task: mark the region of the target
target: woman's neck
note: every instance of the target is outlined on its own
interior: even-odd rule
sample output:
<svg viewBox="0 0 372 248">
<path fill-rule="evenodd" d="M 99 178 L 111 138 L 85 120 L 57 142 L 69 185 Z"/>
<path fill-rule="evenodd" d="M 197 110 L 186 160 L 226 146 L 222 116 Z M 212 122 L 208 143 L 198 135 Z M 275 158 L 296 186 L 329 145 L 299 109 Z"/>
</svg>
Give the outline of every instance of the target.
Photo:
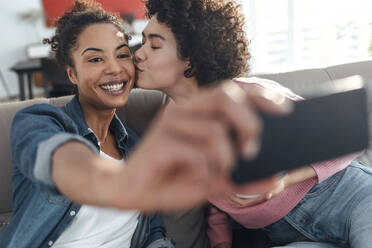
<svg viewBox="0 0 372 248">
<path fill-rule="evenodd" d="M 179 104 L 189 100 L 191 97 L 199 92 L 199 87 L 197 82 L 195 78 L 192 78 L 185 80 L 165 89 L 163 89 L 163 92 L 167 94 L 175 103 Z"/>
<path fill-rule="evenodd" d="M 106 110 L 94 108 L 94 107 L 88 104 L 81 104 L 81 105 L 85 120 L 88 126 L 92 129 L 94 133 L 97 136 L 98 142 L 104 144 L 108 136 L 109 132 L 109 127 L 112 120 L 114 116 L 116 109 Z"/>
</svg>

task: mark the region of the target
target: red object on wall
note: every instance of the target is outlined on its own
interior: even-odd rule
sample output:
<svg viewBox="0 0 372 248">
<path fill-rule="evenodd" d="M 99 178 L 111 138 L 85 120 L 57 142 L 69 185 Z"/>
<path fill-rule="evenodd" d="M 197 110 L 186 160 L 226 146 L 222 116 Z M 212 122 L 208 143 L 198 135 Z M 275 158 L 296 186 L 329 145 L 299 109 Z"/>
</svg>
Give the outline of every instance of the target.
<svg viewBox="0 0 372 248">
<path fill-rule="evenodd" d="M 43 0 L 42 3 L 43 3 L 44 13 L 46 24 L 48 27 L 53 26 L 54 20 L 58 17 L 62 15 L 65 11 L 73 5 L 74 0 Z"/>
<path fill-rule="evenodd" d="M 103 8 L 108 11 L 118 13 L 122 16 L 125 14 L 134 14 L 136 19 L 145 19 L 145 5 L 143 0 L 95 0 L 101 3 Z M 42 0 L 44 10 L 46 25 L 50 27 L 53 25 L 55 19 L 62 15 L 65 11 L 73 5 L 74 0 Z"/>
</svg>

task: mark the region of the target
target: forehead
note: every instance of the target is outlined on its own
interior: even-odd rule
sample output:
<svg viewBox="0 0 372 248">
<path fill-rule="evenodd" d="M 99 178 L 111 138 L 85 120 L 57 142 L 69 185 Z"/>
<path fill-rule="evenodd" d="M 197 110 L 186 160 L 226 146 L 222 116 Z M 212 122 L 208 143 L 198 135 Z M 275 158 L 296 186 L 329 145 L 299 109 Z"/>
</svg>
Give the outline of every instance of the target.
<svg viewBox="0 0 372 248">
<path fill-rule="evenodd" d="M 165 24 L 157 21 L 156 15 L 155 15 L 153 16 L 152 16 L 144 30 L 144 33 L 146 36 L 150 34 L 159 34 L 167 40 L 175 40 L 173 33 L 169 27 Z"/>
<path fill-rule="evenodd" d="M 120 31 L 112 24 L 92 24 L 83 30 L 78 37 L 76 46 L 77 50 L 86 49 L 84 48 L 91 47 L 103 48 L 116 47 L 118 44 L 127 43 L 124 33 Z"/>
</svg>

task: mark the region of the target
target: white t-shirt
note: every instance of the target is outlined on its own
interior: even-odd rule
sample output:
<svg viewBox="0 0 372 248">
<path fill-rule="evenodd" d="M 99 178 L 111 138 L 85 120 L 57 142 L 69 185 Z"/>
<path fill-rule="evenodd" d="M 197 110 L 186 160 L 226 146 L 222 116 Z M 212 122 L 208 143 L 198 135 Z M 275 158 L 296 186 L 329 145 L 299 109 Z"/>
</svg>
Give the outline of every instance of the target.
<svg viewBox="0 0 372 248">
<path fill-rule="evenodd" d="M 130 247 L 131 240 L 138 223 L 139 211 L 120 211 L 116 209 L 83 205 L 69 226 L 65 230 L 57 240 L 53 246 L 57 248 L 70 248 L 74 247 L 85 248 L 90 248 L 94 247 L 105 248 Z M 101 151 L 100 156 L 110 159 L 114 159 Z"/>
</svg>

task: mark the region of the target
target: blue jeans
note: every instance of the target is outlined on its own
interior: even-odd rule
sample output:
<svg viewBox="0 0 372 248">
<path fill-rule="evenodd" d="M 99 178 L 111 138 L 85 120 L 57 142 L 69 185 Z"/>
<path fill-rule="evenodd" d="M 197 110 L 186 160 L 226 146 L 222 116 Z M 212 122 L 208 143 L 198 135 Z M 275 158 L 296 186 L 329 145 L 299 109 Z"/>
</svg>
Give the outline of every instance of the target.
<svg viewBox="0 0 372 248">
<path fill-rule="evenodd" d="M 372 169 L 371 169 L 353 161 L 345 170 L 341 171 L 319 184 L 315 185 L 293 210 L 289 214 L 279 221 L 264 228 L 273 242 L 286 245 L 275 247 L 300 248 L 319 248 L 317 247 L 332 248 L 338 247 L 365 248 L 372 247 Z"/>
</svg>

